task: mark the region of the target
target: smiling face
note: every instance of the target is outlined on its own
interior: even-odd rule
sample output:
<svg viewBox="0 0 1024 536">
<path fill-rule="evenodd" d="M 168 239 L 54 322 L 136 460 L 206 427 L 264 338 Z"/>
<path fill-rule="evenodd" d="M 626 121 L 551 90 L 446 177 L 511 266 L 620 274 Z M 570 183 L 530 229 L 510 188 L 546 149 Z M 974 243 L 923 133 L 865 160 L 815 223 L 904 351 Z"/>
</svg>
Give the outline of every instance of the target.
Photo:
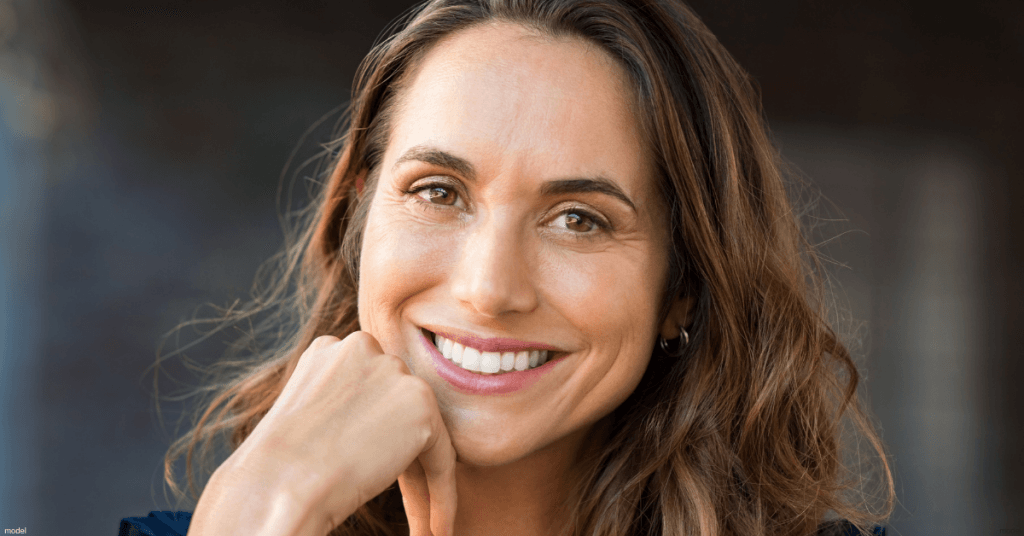
<svg viewBox="0 0 1024 536">
<path fill-rule="evenodd" d="M 358 303 L 360 327 L 376 337 L 386 351 L 404 359 L 412 372 L 432 385 L 460 460 L 475 465 L 501 465 L 577 437 L 620 404 L 634 390 L 646 368 L 658 333 L 664 331 L 657 318 L 668 271 L 668 224 L 629 103 L 630 94 L 623 69 L 600 48 L 576 39 L 547 37 L 510 23 L 495 23 L 464 30 L 442 41 L 423 57 L 399 98 L 362 242 Z M 485 353 L 463 352 L 459 366 L 450 360 L 455 341 Z M 512 370 L 489 376 L 462 369 L 502 370 Z M 450 342 L 433 348 L 434 334 L 443 334 Z M 541 349 L 548 351 L 549 360 L 542 364 Z M 531 368 L 530 351 L 535 351 L 536 368 Z"/>
</svg>

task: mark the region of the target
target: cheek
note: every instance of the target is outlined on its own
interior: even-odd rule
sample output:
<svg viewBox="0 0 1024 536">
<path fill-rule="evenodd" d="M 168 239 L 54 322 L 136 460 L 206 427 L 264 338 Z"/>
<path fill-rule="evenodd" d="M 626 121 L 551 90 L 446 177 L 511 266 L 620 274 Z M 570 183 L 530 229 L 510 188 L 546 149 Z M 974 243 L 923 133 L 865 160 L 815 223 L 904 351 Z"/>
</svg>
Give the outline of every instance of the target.
<svg viewBox="0 0 1024 536">
<path fill-rule="evenodd" d="M 572 259 L 553 258 L 543 265 L 550 303 L 582 334 L 589 347 L 580 363 L 581 371 L 574 379 L 577 383 L 566 403 L 578 417 L 608 414 L 632 392 L 646 369 L 657 331 L 656 326 L 664 268 L 657 257 L 644 248 L 627 248 L 605 254 L 578 256 Z"/>
<path fill-rule="evenodd" d="M 567 254 L 547 256 L 540 265 L 546 294 L 554 306 L 592 340 L 601 341 L 606 339 L 633 343 L 636 338 L 653 331 L 662 278 L 660 264 L 653 260 L 649 252 L 631 248 L 623 248 L 618 251 L 595 254 Z"/>
<path fill-rule="evenodd" d="M 433 287 L 443 274 L 448 257 L 439 237 L 418 231 L 420 227 L 395 216 L 393 211 L 382 210 L 375 205 L 368 214 L 360 259 L 360 274 L 358 294 L 358 308 L 361 328 L 379 339 L 389 333 L 397 333 L 394 328 L 399 320 L 402 305 L 408 298 Z"/>
</svg>

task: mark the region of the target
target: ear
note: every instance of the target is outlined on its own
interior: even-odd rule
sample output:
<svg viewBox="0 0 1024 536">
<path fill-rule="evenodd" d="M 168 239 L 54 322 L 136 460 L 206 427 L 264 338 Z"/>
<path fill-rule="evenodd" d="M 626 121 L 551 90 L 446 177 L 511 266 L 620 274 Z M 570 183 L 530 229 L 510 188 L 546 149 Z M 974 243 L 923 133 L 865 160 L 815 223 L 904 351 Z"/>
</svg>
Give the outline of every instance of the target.
<svg viewBox="0 0 1024 536">
<path fill-rule="evenodd" d="M 351 147 L 346 147 L 344 152 L 338 160 L 329 178 L 327 190 L 330 198 L 342 197 L 346 187 L 343 183 L 344 174 L 348 171 L 350 163 L 350 157 Z M 357 196 L 361 196 L 364 189 L 365 179 L 368 171 L 364 169 L 355 177 L 354 184 L 356 190 Z"/>
<path fill-rule="evenodd" d="M 680 337 L 680 328 L 689 328 L 692 322 L 694 308 L 696 301 L 695 297 L 691 296 L 679 296 L 674 299 L 668 314 L 660 327 L 660 333 L 661 337 L 667 340 L 672 340 Z"/>
<path fill-rule="evenodd" d="M 341 234 L 340 229 L 344 214 L 347 209 L 340 201 L 348 197 L 350 185 L 344 182 L 344 175 L 348 168 L 349 160 L 349 149 L 346 149 L 333 170 L 326 188 L 324 200 L 323 216 L 318 223 L 310 246 L 314 251 L 318 251 L 326 263 L 332 263 L 340 246 Z M 355 179 L 356 192 L 361 192 L 366 173 L 364 169 Z M 347 200 L 352 204 L 358 200 Z"/>
<path fill-rule="evenodd" d="M 357 195 L 362 196 L 363 190 L 364 190 L 366 174 L 366 170 L 365 169 L 359 173 L 355 180 L 355 186 L 357 193 Z"/>
</svg>

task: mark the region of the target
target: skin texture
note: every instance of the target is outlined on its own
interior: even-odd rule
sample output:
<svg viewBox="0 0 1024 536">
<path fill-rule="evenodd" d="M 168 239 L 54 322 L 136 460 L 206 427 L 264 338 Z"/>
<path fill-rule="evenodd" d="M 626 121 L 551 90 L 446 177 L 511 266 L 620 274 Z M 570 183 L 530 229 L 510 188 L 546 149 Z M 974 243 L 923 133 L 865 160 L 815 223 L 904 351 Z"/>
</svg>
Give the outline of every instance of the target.
<svg viewBox="0 0 1024 536">
<path fill-rule="evenodd" d="M 633 391 L 646 368 L 658 335 L 676 339 L 689 311 L 689 300 L 677 300 L 667 320 L 659 324 L 657 316 L 668 269 L 669 229 L 631 109 L 625 72 L 606 53 L 577 39 L 554 39 L 505 22 L 465 30 L 442 41 L 421 60 L 400 98 L 363 238 L 358 303 L 361 329 L 376 338 L 385 354 L 400 357 L 410 372 L 430 386 L 457 457 L 458 508 L 455 524 L 457 534 L 545 534 L 557 525 L 563 513 L 553 506 L 568 492 L 564 488 L 585 434 Z M 526 389 L 503 395 L 472 395 L 459 392 L 437 375 L 419 337 L 423 328 L 481 337 L 500 337 L 543 342 L 567 354 L 551 371 Z M 552 180 L 599 178 L 615 186 L 629 201 L 601 192 L 548 192 Z M 426 488 L 417 463 L 402 476 L 403 494 Z M 461 159 L 469 168 L 429 156 L 428 151 L 443 152 Z M 427 510 L 426 502 L 408 503 L 407 508 Z"/>
<path fill-rule="evenodd" d="M 492 24 L 461 31 L 427 52 L 402 93 L 366 224 L 361 260 L 358 308 L 361 329 L 342 340 L 325 334 L 304 351 L 278 399 L 252 432 L 212 476 L 195 509 L 189 536 L 221 534 L 323 536 L 398 478 L 412 535 L 554 534 L 567 523 L 560 506 L 588 434 L 633 391 L 646 368 L 657 336 L 676 338 L 693 301 L 676 300 L 666 320 L 656 318 L 667 274 L 668 228 L 631 112 L 623 71 L 605 53 L 578 40 L 549 38 L 512 24 Z M 539 342 L 559 350 L 547 373 L 527 388 L 500 395 L 467 394 L 456 390 L 437 374 L 421 338 L 421 328 L 458 335 Z M 605 191 L 551 190 L 553 182 L 568 180 L 604 180 Z"/>
</svg>

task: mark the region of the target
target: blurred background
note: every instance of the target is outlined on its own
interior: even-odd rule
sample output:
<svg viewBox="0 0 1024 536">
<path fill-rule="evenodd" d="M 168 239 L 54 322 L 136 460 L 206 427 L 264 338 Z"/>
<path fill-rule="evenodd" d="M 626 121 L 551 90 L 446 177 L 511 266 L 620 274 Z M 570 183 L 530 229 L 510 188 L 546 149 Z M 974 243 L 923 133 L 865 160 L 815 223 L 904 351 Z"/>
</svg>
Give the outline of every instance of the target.
<svg viewBox="0 0 1024 536">
<path fill-rule="evenodd" d="M 408 7 L 408 2 L 228 1 L 0 0 L 0 528 L 26 528 L 29 535 L 115 534 L 120 518 L 171 507 L 162 488 L 162 457 L 173 437 L 180 404 L 163 402 L 165 428 L 156 419 L 151 371 L 160 337 L 202 305 L 246 297 L 257 267 L 282 245 L 276 196 L 282 169 L 307 129 L 346 101 L 355 67 L 387 23 Z M 815 239 L 832 260 L 837 302 L 851 313 L 841 327 L 850 333 L 866 372 L 865 391 L 891 453 L 900 501 L 889 529 L 896 535 L 1024 534 L 1023 300 L 1021 279 L 1024 184 L 1024 2 L 1017 0 L 958 2 L 863 0 L 848 3 L 801 0 L 692 0 L 691 5 L 761 86 L 767 116 L 784 155 L 821 190 Z M 313 129 L 296 159 L 312 154 L 329 129 Z M 201 363 L 215 359 L 223 347 L 213 343 L 188 355 Z M 186 380 L 180 365 L 167 370 Z"/>
</svg>

